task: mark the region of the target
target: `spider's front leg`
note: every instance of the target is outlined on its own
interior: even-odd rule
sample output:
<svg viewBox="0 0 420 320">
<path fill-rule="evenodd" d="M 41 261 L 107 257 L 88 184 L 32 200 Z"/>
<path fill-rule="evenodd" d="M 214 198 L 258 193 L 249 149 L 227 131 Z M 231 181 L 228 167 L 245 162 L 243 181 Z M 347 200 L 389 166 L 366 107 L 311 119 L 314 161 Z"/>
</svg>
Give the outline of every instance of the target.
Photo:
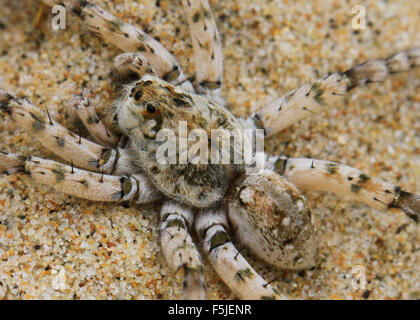
<svg viewBox="0 0 420 320">
<path fill-rule="evenodd" d="M 120 20 L 90 0 L 65 0 L 64 3 L 67 8 L 77 14 L 88 27 L 89 30 L 103 38 L 105 42 L 110 43 L 118 47 L 125 52 L 139 52 L 147 59 L 154 69 L 159 77 L 173 84 L 177 84 L 185 80 L 186 78 L 176 58 L 157 41 L 139 28 L 126 23 Z M 43 0 L 44 3 L 50 6 L 63 3 L 61 0 Z"/>
<path fill-rule="evenodd" d="M 7 114 L 12 120 L 32 134 L 40 141 L 42 145 L 63 159 L 74 164 L 75 166 L 97 172 L 124 174 L 128 174 L 135 171 L 130 162 L 130 150 L 107 148 L 83 138 L 64 127 L 51 118 L 48 111 L 44 112 L 38 108 L 28 98 L 17 98 L 12 95 L 5 92 L 0 89 L 0 110 Z"/>
<path fill-rule="evenodd" d="M 161 198 L 161 194 L 154 188 L 144 176 L 140 174 L 136 174 L 129 176 L 115 176 L 96 173 L 76 168 L 51 160 L 44 159 L 36 157 L 30 157 L 26 158 L 15 154 L 0 153 L 0 172 L 8 174 L 23 174 L 32 178 L 35 182 L 48 185 L 59 191 L 69 195 L 88 200 L 107 202 L 128 202 L 136 204 L 147 203 L 152 202 Z"/>
<path fill-rule="evenodd" d="M 254 300 L 265 299 L 286 299 L 285 297 L 277 293 L 273 287 L 258 274 L 235 247 L 228 236 L 228 224 L 226 214 L 222 208 L 211 210 L 202 210 L 197 217 L 195 228 L 200 236 L 203 240 L 203 246 L 204 250 L 208 255 L 210 262 L 219 276 L 223 281 L 236 295 L 242 299 Z M 256 230 L 250 229 L 249 232 L 252 233 Z"/>
<path fill-rule="evenodd" d="M 310 115 L 321 113 L 326 108 L 341 103 L 350 90 L 356 87 L 375 82 L 383 82 L 389 75 L 414 69 L 420 67 L 420 47 L 416 47 L 393 55 L 385 59 L 375 59 L 369 60 L 350 69 L 345 72 L 335 72 L 313 82 L 304 84 L 296 89 L 277 99 L 261 109 L 248 119 L 251 125 L 265 130 L 266 136 L 269 136 L 278 132 L 298 121 Z"/>
<path fill-rule="evenodd" d="M 193 214 L 192 210 L 183 206 L 177 204 L 171 201 L 167 201 L 161 208 L 160 236 L 162 249 L 166 260 L 173 271 L 178 272 L 181 268 L 183 271 L 183 275 L 182 298 L 186 300 L 197 299 L 201 300 L 206 298 L 206 291 L 202 264 L 199 253 L 189 233 L 188 228 L 192 226 L 193 222 Z"/>
<path fill-rule="evenodd" d="M 194 52 L 194 58 L 196 78 L 198 86 L 197 91 L 205 95 L 219 104 L 224 106 L 224 101 L 221 95 L 221 90 L 223 78 L 223 57 L 221 43 L 216 23 L 207 0 L 182 0 L 186 14 L 192 40 Z"/>
<path fill-rule="evenodd" d="M 403 191 L 400 187 L 393 184 L 370 176 L 354 168 L 344 165 L 332 162 L 312 159 L 290 158 L 283 157 L 278 159 L 274 162 L 274 168 L 277 172 L 285 177 L 300 189 L 332 192 L 338 196 L 365 203 L 375 208 L 381 209 L 398 208 L 402 210 L 411 218 L 416 221 L 420 220 L 420 194 L 415 194 Z"/>
</svg>

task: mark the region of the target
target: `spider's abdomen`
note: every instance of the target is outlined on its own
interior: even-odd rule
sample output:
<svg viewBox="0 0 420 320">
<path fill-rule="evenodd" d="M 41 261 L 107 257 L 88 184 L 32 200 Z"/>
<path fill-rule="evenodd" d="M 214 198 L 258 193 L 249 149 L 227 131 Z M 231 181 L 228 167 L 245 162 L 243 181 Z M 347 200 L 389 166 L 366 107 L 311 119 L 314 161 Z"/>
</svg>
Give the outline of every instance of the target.
<svg viewBox="0 0 420 320">
<path fill-rule="evenodd" d="M 237 183 L 229 193 L 228 212 L 229 219 L 233 226 L 235 234 L 240 242 L 246 246 L 257 256 L 269 263 L 283 269 L 300 269 L 310 267 L 315 264 L 316 244 L 316 234 L 310 211 L 304 198 L 294 186 L 281 176 L 273 172 L 266 170 L 262 174 L 249 176 Z"/>
<path fill-rule="evenodd" d="M 197 208 L 204 208 L 222 200 L 229 188 L 236 175 L 235 170 L 229 166 L 213 165 L 209 164 L 204 167 L 199 167 L 191 163 L 186 165 L 172 165 L 159 169 L 159 172 L 154 171 L 153 179 L 156 186 L 165 194 L 173 199 L 182 203 L 186 203 Z M 156 170 L 156 165 L 151 164 L 151 171 Z"/>
</svg>

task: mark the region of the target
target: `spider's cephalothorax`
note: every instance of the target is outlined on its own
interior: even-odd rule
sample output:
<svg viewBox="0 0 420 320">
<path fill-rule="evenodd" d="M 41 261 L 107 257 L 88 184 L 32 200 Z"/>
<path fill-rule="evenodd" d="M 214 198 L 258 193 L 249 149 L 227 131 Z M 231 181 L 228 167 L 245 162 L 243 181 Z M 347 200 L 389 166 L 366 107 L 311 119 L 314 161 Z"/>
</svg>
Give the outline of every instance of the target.
<svg viewBox="0 0 420 320">
<path fill-rule="evenodd" d="M 229 134 L 234 131 L 241 132 L 242 127 L 232 114 L 205 97 L 178 88 L 165 81 L 150 75 L 144 75 L 137 81 L 127 84 L 114 105 L 115 118 L 121 131 L 129 137 L 135 150 L 136 156 L 136 162 L 150 178 L 154 185 L 163 193 L 175 200 L 197 207 L 207 207 L 221 200 L 236 177 L 244 173 L 244 165 L 234 163 L 235 155 L 235 150 L 234 146 L 228 150 L 232 153 L 230 163 L 211 163 L 211 149 L 222 144 L 222 139 L 214 134 L 219 132 Z M 203 146 L 206 152 L 204 161 L 194 164 L 188 156 L 197 140 L 189 138 L 192 132 L 202 133 L 206 137 Z M 159 153 L 159 148 L 169 143 L 173 143 L 168 147 L 174 147 L 173 159 L 163 159 L 164 154 Z M 173 133 L 172 140 L 161 138 L 168 133 Z M 182 145 L 182 138 L 185 142 L 184 149 Z M 182 155 L 188 161 L 183 162 Z M 220 153 L 222 148 L 215 150 Z M 163 134 L 159 139 L 159 133 Z"/>
<path fill-rule="evenodd" d="M 222 52 L 220 38 L 207 0 L 182 0 L 192 38 L 196 73 L 194 83 L 186 77 L 176 59 L 160 43 L 140 29 L 123 22 L 90 1 L 68 0 L 63 3 L 79 16 L 92 32 L 125 51 L 114 60 L 114 78 L 118 93 L 111 112 L 115 131 L 108 130 L 87 98 L 80 96 L 75 104 L 75 111 L 95 141 L 83 138 L 60 125 L 26 98 L 18 98 L 0 89 L 0 109 L 18 125 L 28 130 L 47 148 L 70 164 L 44 159 L 0 152 L 0 168 L 3 173 L 28 175 L 36 182 L 49 185 L 62 192 L 85 199 L 137 205 L 154 202 L 161 204 L 159 226 L 162 250 L 168 264 L 174 271 L 183 270 L 183 298 L 206 298 L 202 260 L 189 233 L 196 231 L 209 261 L 222 279 L 237 296 L 247 299 L 268 299 L 287 298 L 258 275 L 233 244 L 232 239 L 268 263 L 278 268 L 299 269 L 313 266 L 316 260 L 317 244 L 313 216 L 300 190 L 327 191 L 380 209 L 399 208 L 417 222 L 420 214 L 420 195 L 403 191 L 400 187 L 368 175 L 348 166 L 321 160 L 265 156 L 266 164 L 263 169 L 248 176 L 249 162 L 212 162 L 211 153 L 189 155 L 189 150 L 196 150 L 196 138 L 202 134 L 205 147 L 222 157 L 228 154 L 232 160 L 243 157 L 241 145 L 235 142 L 226 149 L 220 148 L 220 142 L 234 132 L 261 129 L 267 138 L 295 122 L 338 102 L 356 86 L 382 81 L 390 74 L 407 71 L 420 66 L 420 48 L 412 48 L 384 59 L 369 60 L 346 71 L 332 73 L 311 83 L 304 84 L 269 104 L 247 119 L 238 119 L 225 109 L 221 91 L 223 80 Z M 159 153 L 168 141 L 176 146 L 173 154 L 169 149 Z M 57 0 L 42 0 L 46 5 L 63 4 Z M 164 133 L 173 134 L 174 140 L 161 139 Z M 216 137 L 211 133 L 218 130 Z"/>
</svg>

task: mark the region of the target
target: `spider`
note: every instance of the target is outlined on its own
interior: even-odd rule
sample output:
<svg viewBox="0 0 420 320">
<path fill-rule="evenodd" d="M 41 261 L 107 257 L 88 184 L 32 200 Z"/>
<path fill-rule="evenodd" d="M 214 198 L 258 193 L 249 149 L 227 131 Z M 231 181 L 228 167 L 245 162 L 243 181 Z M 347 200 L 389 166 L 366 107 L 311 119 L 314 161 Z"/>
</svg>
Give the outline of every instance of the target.
<svg viewBox="0 0 420 320">
<path fill-rule="evenodd" d="M 420 196 L 402 190 L 397 186 L 370 176 L 354 168 L 333 162 L 311 159 L 266 156 L 266 168 L 258 175 L 246 175 L 244 167 L 231 165 L 205 166 L 159 164 L 156 158 L 156 150 L 159 145 L 155 135 L 162 128 L 174 129 L 180 121 L 187 121 L 190 126 L 208 131 L 214 128 L 234 129 L 241 128 L 261 129 L 268 138 L 296 122 L 339 102 L 355 87 L 384 80 L 391 74 L 414 69 L 420 65 L 420 48 L 412 48 L 382 59 L 369 60 L 344 72 L 334 72 L 311 83 L 304 84 L 262 108 L 247 119 L 236 118 L 224 108 L 225 103 L 221 93 L 223 82 L 222 47 L 214 18 L 207 0 L 182 0 L 191 35 L 194 51 L 195 78 L 188 78 L 175 58 L 157 41 L 138 28 L 123 22 L 90 1 L 69 0 L 64 2 L 67 8 L 79 16 L 92 32 L 125 51 L 114 59 L 114 78 L 117 96 L 110 112 L 112 119 L 112 130 L 106 128 L 89 99 L 81 95 L 75 105 L 76 113 L 96 142 L 91 141 L 65 128 L 52 119 L 48 111 L 39 109 L 28 98 L 19 98 L 0 90 L 0 106 L 7 116 L 36 136 L 43 145 L 71 164 L 64 164 L 50 160 L 4 153 L 0 154 L 0 168 L 7 174 L 18 173 L 29 176 L 36 182 L 49 185 L 59 191 L 88 200 L 127 203 L 138 205 L 154 202 L 162 202 L 159 226 L 163 253 L 171 270 L 183 270 L 182 298 L 187 299 L 201 299 L 206 297 L 203 264 L 190 233 L 195 231 L 202 242 L 204 251 L 218 275 L 238 297 L 246 299 L 269 299 L 286 298 L 259 275 L 234 246 L 233 239 L 264 261 L 280 269 L 305 269 L 315 265 L 317 249 L 316 233 L 312 214 L 300 190 L 328 191 L 381 209 L 399 208 L 417 222 L 420 211 Z M 61 1 L 43 0 L 48 5 L 55 5 Z"/>
</svg>

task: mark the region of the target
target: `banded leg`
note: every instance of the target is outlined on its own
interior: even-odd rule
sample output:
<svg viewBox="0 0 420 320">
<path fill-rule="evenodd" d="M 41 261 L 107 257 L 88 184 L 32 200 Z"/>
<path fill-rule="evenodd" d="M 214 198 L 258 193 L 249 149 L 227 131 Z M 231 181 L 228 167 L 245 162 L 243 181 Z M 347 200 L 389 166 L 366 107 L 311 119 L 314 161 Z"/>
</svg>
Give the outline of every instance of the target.
<svg viewBox="0 0 420 320">
<path fill-rule="evenodd" d="M 36 157 L 31 157 L 27 158 L 13 154 L 0 153 L 0 171 L 7 174 L 21 173 L 31 177 L 35 182 L 51 186 L 55 189 L 66 194 L 88 200 L 108 202 L 130 202 L 134 204 L 148 203 L 157 200 L 161 197 L 159 192 L 154 189 L 146 178 L 140 174 L 136 174 L 129 176 L 115 176 L 96 173 L 72 167 L 52 160 L 48 160 Z"/>
<path fill-rule="evenodd" d="M 156 76 L 156 73 L 145 57 L 142 54 L 138 53 L 129 52 L 118 55 L 114 60 L 114 73 L 113 80 L 116 85 L 117 89 L 120 89 L 124 84 L 128 84 L 141 78 L 146 74 Z M 182 89 L 193 93 L 195 92 L 191 82 L 186 79 L 176 84 Z"/>
<path fill-rule="evenodd" d="M 269 284 L 258 274 L 233 245 L 227 233 L 227 222 L 226 217 L 220 209 L 216 211 L 212 210 L 199 212 L 196 222 L 196 230 L 204 241 L 203 246 L 204 250 L 209 257 L 210 262 L 220 277 L 231 290 L 240 298 L 253 300 L 260 299 L 285 299 L 285 297 L 279 295 L 270 284 Z"/>
<path fill-rule="evenodd" d="M 120 137 L 108 130 L 97 114 L 94 107 L 88 98 L 82 96 L 78 96 L 74 104 L 75 109 L 78 116 L 83 123 L 86 128 L 93 137 L 102 144 L 113 147 L 117 147 L 120 140 Z"/>
<path fill-rule="evenodd" d="M 113 81 L 118 85 L 123 85 L 139 79 L 146 74 L 157 75 L 153 69 L 146 59 L 139 53 L 129 52 L 127 53 L 123 53 L 119 55 L 114 58 L 114 67 L 113 74 L 114 72 Z"/>
<path fill-rule="evenodd" d="M 328 75 L 312 83 L 307 83 L 292 91 L 278 99 L 270 103 L 248 119 L 252 126 L 265 130 L 266 136 L 269 136 L 312 114 L 316 114 L 322 111 L 326 107 L 335 105 L 343 100 L 343 97 L 352 89 L 356 87 L 375 82 L 382 82 L 391 74 L 407 71 L 420 66 L 420 47 L 416 47 L 393 55 L 385 59 L 377 59 L 369 60 L 350 69 L 345 72 L 336 72 Z"/>
<path fill-rule="evenodd" d="M 223 56 L 220 38 L 214 18 L 207 0 L 182 0 L 186 14 L 193 43 L 196 79 L 198 86 L 198 92 L 204 94 L 210 98 L 223 105 L 225 104 L 221 96 L 221 87 L 223 79 Z"/>
<path fill-rule="evenodd" d="M 183 268 L 183 275 L 182 298 L 186 300 L 206 299 L 206 291 L 202 264 L 199 253 L 188 231 L 188 227 L 192 225 L 193 221 L 193 213 L 190 209 L 172 202 L 166 202 L 161 209 L 160 236 L 163 253 L 169 265 L 174 272 L 177 272 Z"/>
<path fill-rule="evenodd" d="M 85 139 L 69 130 L 58 123 L 51 118 L 47 110 L 46 114 L 38 108 L 28 98 L 16 98 L 0 89 L 0 110 L 5 112 L 19 125 L 35 136 L 41 143 L 45 147 L 66 161 L 72 162 L 75 166 L 97 172 L 124 174 L 135 171 L 130 162 L 130 150 L 107 148 Z"/>
<path fill-rule="evenodd" d="M 275 164 L 277 172 L 281 174 L 300 189 L 332 192 L 338 196 L 365 203 L 375 208 L 381 209 L 398 208 L 404 211 L 413 220 L 418 221 L 420 217 L 420 195 L 406 192 L 399 187 L 393 184 L 367 175 L 354 168 L 344 165 L 332 162 L 312 159 L 290 158 L 279 158 Z"/>
<path fill-rule="evenodd" d="M 149 62 L 159 77 L 173 84 L 177 84 L 185 80 L 186 78 L 179 64 L 173 55 L 168 52 L 160 43 L 140 29 L 124 22 L 120 20 L 99 6 L 96 5 L 89 0 L 66 0 L 64 2 L 67 8 L 78 15 L 88 27 L 89 30 L 103 38 L 106 43 L 110 43 L 118 47 L 125 52 L 140 52 Z M 43 0 L 47 5 L 62 4 L 63 0 Z"/>
</svg>

